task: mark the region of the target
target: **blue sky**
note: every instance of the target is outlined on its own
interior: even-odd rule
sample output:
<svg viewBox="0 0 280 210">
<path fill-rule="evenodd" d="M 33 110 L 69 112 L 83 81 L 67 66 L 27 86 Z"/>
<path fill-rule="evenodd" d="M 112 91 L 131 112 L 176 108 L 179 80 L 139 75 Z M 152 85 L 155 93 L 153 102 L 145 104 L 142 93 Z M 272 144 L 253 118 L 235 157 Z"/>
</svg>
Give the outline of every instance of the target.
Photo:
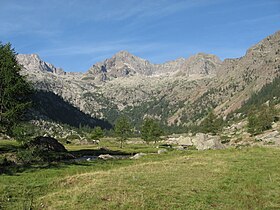
<svg viewBox="0 0 280 210">
<path fill-rule="evenodd" d="M 3 43 L 11 42 L 17 52 L 27 54 L 36 53 L 44 60 L 62 68 L 67 71 L 86 71 L 90 66 L 111 56 L 121 50 L 126 50 L 136 55 L 155 63 L 161 63 L 181 57 L 187 57 L 196 53 L 201 52 L 216 54 L 222 59 L 227 58 L 241 57 L 249 47 L 255 44 L 264 38 L 280 29 L 280 0 L 0 0 L 0 39 Z"/>
</svg>

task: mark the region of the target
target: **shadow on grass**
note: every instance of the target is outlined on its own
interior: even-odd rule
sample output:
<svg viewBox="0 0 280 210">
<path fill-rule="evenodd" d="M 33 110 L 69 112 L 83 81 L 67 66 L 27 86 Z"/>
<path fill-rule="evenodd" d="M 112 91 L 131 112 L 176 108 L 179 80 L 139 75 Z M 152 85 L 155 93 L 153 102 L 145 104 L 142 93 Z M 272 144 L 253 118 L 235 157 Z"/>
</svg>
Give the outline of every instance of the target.
<svg viewBox="0 0 280 210">
<path fill-rule="evenodd" d="M 52 152 L 53 159 L 49 159 L 46 161 L 42 161 L 34 162 L 26 164 L 17 164 L 13 162 L 8 161 L 0 163 L 0 175 L 4 174 L 7 175 L 16 176 L 26 171 L 34 171 L 44 169 L 60 169 L 65 168 L 72 165 L 83 166 L 87 166 L 92 165 L 91 161 L 89 162 L 85 160 L 83 161 L 75 161 L 83 157 L 91 156 L 97 158 L 92 161 L 98 161 L 98 163 L 105 163 L 105 160 L 100 160 L 96 157 L 103 154 L 107 154 L 118 157 L 117 158 L 109 161 L 121 160 L 119 159 L 125 159 L 135 154 L 133 153 L 126 153 L 122 151 L 116 150 L 111 150 L 102 148 L 100 149 L 85 149 L 67 152 L 67 155 L 60 153 L 56 153 L 56 157 Z M 8 147 L 7 150 L 1 150 L 4 152 L 10 152 L 12 151 L 17 152 L 18 147 L 10 149 Z M 66 156 L 68 158 L 62 158 Z"/>
<path fill-rule="evenodd" d="M 118 150 L 110 150 L 105 148 L 102 148 L 98 149 L 84 149 L 73 151 L 68 152 L 73 155 L 78 158 L 78 157 L 89 156 L 98 156 L 104 154 L 108 154 L 114 156 L 114 155 L 119 156 L 130 156 L 136 154 L 134 153 L 128 153 Z"/>
</svg>

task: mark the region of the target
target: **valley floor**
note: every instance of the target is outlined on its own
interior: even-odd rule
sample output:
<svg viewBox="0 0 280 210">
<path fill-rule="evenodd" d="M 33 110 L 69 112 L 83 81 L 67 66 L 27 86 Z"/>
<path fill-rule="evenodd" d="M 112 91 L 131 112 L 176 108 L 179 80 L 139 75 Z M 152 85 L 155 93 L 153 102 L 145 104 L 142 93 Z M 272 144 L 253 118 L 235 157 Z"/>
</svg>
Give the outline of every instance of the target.
<svg viewBox="0 0 280 210">
<path fill-rule="evenodd" d="M 138 160 L 97 160 L 89 162 L 71 163 L 59 163 L 46 166 L 37 166 L 14 173 L 0 175 L 0 209 L 103 209 L 280 209 L 280 150 L 276 148 L 266 148 L 252 147 L 254 148 L 231 149 L 211 151 L 169 151 L 163 154 L 149 154 Z M 126 150 L 132 151 L 131 147 Z M 70 148 L 77 150 L 78 148 Z"/>
</svg>

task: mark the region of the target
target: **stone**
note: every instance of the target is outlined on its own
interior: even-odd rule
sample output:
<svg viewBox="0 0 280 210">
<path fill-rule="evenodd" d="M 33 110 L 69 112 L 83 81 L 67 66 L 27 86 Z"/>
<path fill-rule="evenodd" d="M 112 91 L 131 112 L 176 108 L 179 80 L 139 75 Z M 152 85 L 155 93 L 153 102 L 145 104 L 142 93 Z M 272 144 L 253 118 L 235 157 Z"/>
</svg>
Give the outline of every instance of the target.
<svg viewBox="0 0 280 210">
<path fill-rule="evenodd" d="M 182 146 L 181 145 L 173 147 L 173 149 L 180 150 L 181 150 L 181 151 L 186 149 Z"/>
<path fill-rule="evenodd" d="M 177 140 L 177 144 L 183 146 L 192 146 L 193 144 L 191 140 L 191 137 L 186 137 L 180 136 Z"/>
<path fill-rule="evenodd" d="M 168 151 L 165 149 L 161 149 L 156 152 L 159 154 L 166 153 Z"/>
<path fill-rule="evenodd" d="M 261 134 L 255 137 L 256 141 L 260 141 L 264 143 L 265 144 L 280 145 L 280 133 L 277 131 L 271 131 L 267 132 L 263 134 Z"/>
<path fill-rule="evenodd" d="M 217 149 L 224 149 L 225 147 L 221 142 L 219 136 L 212 136 L 207 134 L 199 133 L 192 139 L 193 144 L 196 148 L 196 149 L 200 150 Z"/>
<path fill-rule="evenodd" d="M 129 158 L 131 159 L 139 159 L 147 154 L 143 153 L 138 153 L 133 156 Z"/>
<path fill-rule="evenodd" d="M 98 159 L 107 160 L 115 159 L 115 157 L 109 154 L 102 154 L 98 156 Z"/>
</svg>

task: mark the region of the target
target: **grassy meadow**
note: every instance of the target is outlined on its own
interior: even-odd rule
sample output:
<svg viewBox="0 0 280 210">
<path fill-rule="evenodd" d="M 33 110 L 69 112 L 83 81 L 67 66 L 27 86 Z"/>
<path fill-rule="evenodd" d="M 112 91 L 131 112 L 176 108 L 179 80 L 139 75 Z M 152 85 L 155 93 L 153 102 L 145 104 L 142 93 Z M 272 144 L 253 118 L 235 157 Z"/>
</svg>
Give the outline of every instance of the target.
<svg viewBox="0 0 280 210">
<path fill-rule="evenodd" d="M 80 162 L 59 162 L 42 165 L 34 165 L 7 172 L 0 175 L 0 209 L 126 209 L 280 209 L 280 150 L 272 148 L 253 148 L 231 149 L 212 151 L 198 151 L 194 150 L 176 151 L 171 150 L 162 154 L 156 154 L 157 149 L 152 145 L 138 145 L 128 144 L 121 151 L 127 153 L 145 152 L 147 155 L 137 160 L 126 159 L 122 160 L 99 160 Z M 73 152 L 85 152 L 95 151 L 97 146 L 77 145 L 71 145 L 66 148 Z M 0 151 L 6 151 L 16 149 L 18 145 L 10 141 L 1 141 L 0 146 Z M 116 143 L 100 143 L 113 151 L 121 150 Z"/>
</svg>

